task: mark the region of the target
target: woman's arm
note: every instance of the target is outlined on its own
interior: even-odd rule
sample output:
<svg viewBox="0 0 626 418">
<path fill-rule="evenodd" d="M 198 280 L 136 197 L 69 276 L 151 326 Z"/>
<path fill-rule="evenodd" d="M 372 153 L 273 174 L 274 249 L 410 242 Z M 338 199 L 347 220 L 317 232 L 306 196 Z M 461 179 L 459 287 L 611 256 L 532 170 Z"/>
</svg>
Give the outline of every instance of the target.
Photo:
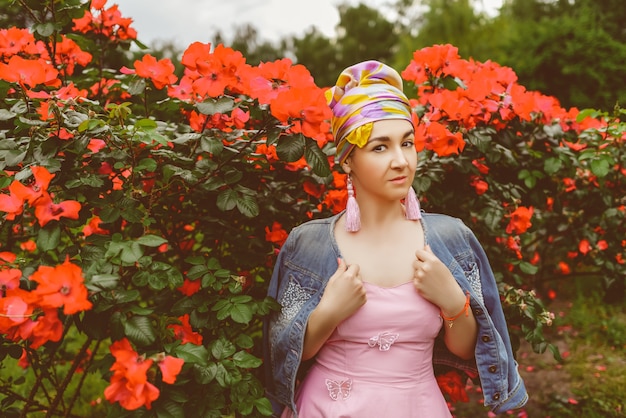
<svg viewBox="0 0 626 418">
<path fill-rule="evenodd" d="M 466 304 L 466 297 L 450 271 L 432 251 L 429 246 L 424 249 L 416 251 L 416 259 L 414 263 L 414 285 L 417 291 L 428 300 L 439 307 L 443 318 L 456 317 L 459 312 L 464 311 L 453 322 L 453 326 L 449 327 L 451 321 L 444 321 L 445 331 L 444 341 L 449 351 L 463 359 L 469 359 L 474 356 L 477 334 L 477 325 L 471 309 Z"/>
<path fill-rule="evenodd" d="M 477 325 L 472 311 L 469 305 L 469 292 L 466 296 L 461 298 L 457 297 L 451 298 L 450 303 L 443 307 L 440 306 L 441 311 L 441 315 L 444 320 L 444 328 L 445 330 L 444 341 L 448 349 L 457 356 L 465 360 L 471 359 L 474 355 L 477 335 Z"/>
<path fill-rule="evenodd" d="M 356 264 L 347 267 L 344 260 L 338 259 L 338 269 L 329 280 L 319 304 L 312 312 L 307 323 L 302 356 L 303 361 L 314 357 L 333 332 L 339 323 L 359 309 L 366 301 L 366 292 L 359 274 L 359 268 Z"/>
</svg>

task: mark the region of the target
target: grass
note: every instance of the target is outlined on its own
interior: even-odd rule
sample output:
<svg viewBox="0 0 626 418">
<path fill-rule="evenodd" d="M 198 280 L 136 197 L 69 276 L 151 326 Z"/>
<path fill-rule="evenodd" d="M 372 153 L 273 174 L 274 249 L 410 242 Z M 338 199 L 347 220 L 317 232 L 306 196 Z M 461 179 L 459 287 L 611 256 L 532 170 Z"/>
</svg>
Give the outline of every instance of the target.
<svg viewBox="0 0 626 418">
<path fill-rule="evenodd" d="M 61 359 L 54 369 L 57 374 L 49 379 L 36 377 L 32 366 L 23 368 L 18 364 L 18 360 L 7 355 L 0 363 L 0 416 L 8 418 L 18 417 L 24 407 L 24 400 L 28 398 L 33 387 L 37 381 L 41 382 L 41 387 L 34 399 L 41 407 L 40 413 L 35 411 L 27 413 L 29 418 L 45 417 L 46 413 L 44 406 L 50 405 L 57 394 L 58 386 L 51 382 L 61 382 L 65 379 L 74 359 L 85 339 L 70 332 L 66 336 L 62 345 L 57 348 Z M 64 394 L 60 404 L 67 410 L 69 405 L 73 405 L 69 417 L 93 417 L 105 415 L 104 408 L 100 405 L 103 398 L 103 392 L 108 383 L 103 380 L 99 372 L 92 372 L 79 370 L 73 376 Z M 82 379 L 80 394 L 76 394 L 79 384 Z M 17 395 L 7 395 L 9 391 Z"/>
</svg>

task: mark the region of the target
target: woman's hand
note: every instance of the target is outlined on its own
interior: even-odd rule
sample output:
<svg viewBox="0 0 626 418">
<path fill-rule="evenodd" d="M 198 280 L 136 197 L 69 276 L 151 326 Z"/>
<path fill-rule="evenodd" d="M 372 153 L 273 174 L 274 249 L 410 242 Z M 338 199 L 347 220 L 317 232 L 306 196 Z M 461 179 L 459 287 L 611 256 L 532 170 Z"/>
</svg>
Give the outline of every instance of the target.
<svg viewBox="0 0 626 418">
<path fill-rule="evenodd" d="M 337 270 L 329 280 L 327 284 L 320 302 L 318 306 L 326 312 L 332 315 L 336 318 L 338 323 L 350 316 L 366 303 L 366 293 L 364 285 L 359 273 L 359 266 L 355 264 L 347 266 L 344 260 L 339 258 Z"/>
<path fill-rule="evenodd" d="M 359 265 L 352 265 L 347 267 L 344 260 L 338 259 L 338 267 L 336 271 L 330 278 L 319 303 L 312 312 L 307 323 L 302 356 L 303 361 L 314 357 L 326 341 L 332 334 L 339 323 L 350 316 L 366 303 L 366 292 L 359 273 Z"/>
<path fill-rule="evenodd" d="M 444 327 L 445 331 L 444 341 L 448 349 L 460 358 L 471 359 L 474 355 L 477 333 L 477 325 L 471 310 L 467 309 L 464 316 L 458 314 L 465 308 L 466 297 L 450 271 L 428 247 L 416 251 L 416 259 L 413 264 L 414 270 L 414 277 L 413 282 L 416 289 L 423 297 L 439 307 L 443 317 L 456 317 L 453 323 L 449 323 Z"/>
<path fill-rule="evenodd" d="M 442 312 L 447 316 L 452 316 L 461 310 L 465 302 L 465 295 L 450 271 L 439 259 L 432 251 L 428 245 L 424 249 L 416 250 L 416 259 L 413 263 L 414 274 L 413 278 L 413 282 L 416 289 L 423 297 L 439 307 Z"/>
</svg>

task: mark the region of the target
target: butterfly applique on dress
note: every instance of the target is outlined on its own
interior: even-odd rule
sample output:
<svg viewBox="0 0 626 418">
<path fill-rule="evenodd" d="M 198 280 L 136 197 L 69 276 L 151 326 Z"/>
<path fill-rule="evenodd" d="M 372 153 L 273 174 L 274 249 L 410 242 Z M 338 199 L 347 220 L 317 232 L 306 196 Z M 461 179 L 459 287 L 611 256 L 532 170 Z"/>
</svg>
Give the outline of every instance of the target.
<svg viewBox="0 0 626 418">
<path fill-rule="evenodd" d="M 371 347 L 375 347 L 378 345 L 380 351 L 388 351 L 393 343 L 396 341 L 400 334 L 387 332 L 382 332 L 377 335 L 370 338 L 368 344 Z"/>
<path fill-rule="evenodd" d="M 325 382 L 329 392 L 330 398 L 336 401 L 339 400 L 345 400 L 349 397 L 352 386 L 352 379 L 348 378 L 348 379 L 338 382 L 330 379 L 326 379 Z"/>
</svg>

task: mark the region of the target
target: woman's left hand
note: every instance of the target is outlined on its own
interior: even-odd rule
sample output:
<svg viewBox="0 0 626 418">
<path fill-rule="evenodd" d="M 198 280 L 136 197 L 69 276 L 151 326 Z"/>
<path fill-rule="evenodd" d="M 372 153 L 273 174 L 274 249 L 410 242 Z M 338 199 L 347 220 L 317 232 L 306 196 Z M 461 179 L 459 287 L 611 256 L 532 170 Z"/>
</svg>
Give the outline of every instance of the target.
<svg viewBox="0 0 626 418">
<path fill-rule="evenodd" d="M 423 297 L 439 307 L 444 314 L 452 316 L 458 312 L 463 306 L 465 302 L 465 295 L 450 271 L 445 265 L 432 251 L 428 245 L 423 249 L 416 250 L 416 259 L 413 263 L 414 274 L 413 275 L 413 283 L 416 289 Z"/>
</svg>

